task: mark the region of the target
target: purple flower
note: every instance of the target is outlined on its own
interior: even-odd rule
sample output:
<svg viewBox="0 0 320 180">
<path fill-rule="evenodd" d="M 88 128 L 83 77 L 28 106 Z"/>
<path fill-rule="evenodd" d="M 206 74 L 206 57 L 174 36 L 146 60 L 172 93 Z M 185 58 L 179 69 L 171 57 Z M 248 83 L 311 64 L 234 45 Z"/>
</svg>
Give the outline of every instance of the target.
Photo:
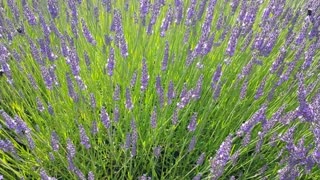
<svg viewBox="0 0 320 180">
<path fill-rule="evenodd" d="M 29 24 L 29 25 L 33 26 L 37 25 L 37 21 L 36 17 L 27 4 L 26 3 L 23 7 L 23 11 L 26 18 Z"/>
<path fill-rule="evenodd" d="M 113 75 L 113 72 L 115 64 L 114 53 L 114 49 L 111 47 L 110 46 L 109 57 L 107 61 L 106 69 L 108 70 L 108 75 L 111 76 Z"/>
<path fill-rule="evenodd" d="M 260 84 L 254 97 L 256 101 L 258 99 L 263 95 L 266 81 L 266 77 L 264 77 Z"/>
<path fill-rule="evenodd" d="M 203 163 L 205 159 L 205 155 L 206 156 L 204 152 L 202 153 L 201 154 L 197 160 L 196 163 L 197 166 L 201 166 Z"/>
<path fill-rule="evenodd" d="M 70 139 L 68 137 L 67 142 L 67 153 L 68 155 L 71 159 L 74 158 L 75 154 L 76 154 L 76 150 L 74 145 Z"/>
<path fill-rule="evenodd" d="M 196 130 L 197 122 L 196 123 L 197 117 L 197 113 L 194 113 L 193 116 L 192 116 L 189 124 L 188 127 L 187 126 L 189 132 L 192 132 Z"/>
<path fill-rule="evenodd" d="M 203 82 L 204 76 L 201 74 L 197 82 L 197 84 L 192 93 L 192 98 L 194 98 L 198 100 L 200 99 L 201 95 L 202 86 Z"/>
<path fill-rule="evenodd" d="M 150 4 L 149 0 L 140 0 L 140 16 L 142 23 L 143 27 L 145 24 L 145 20 L 147 13 L 148 15 L 149 9 L 149 5 L 150 7 L 149 2 Z"/>
<path fill-rule="evenodd" d="M 14 15 L 15 19 L 16 22 L 20 22 L 20 15 L 19 10 L 17 6 L 17 4 L 18 3 L 14 2 L 14 0 L 7 0 L 8 5 L 11 10 L 11 11 Z M 1 34 L 0 36 L 1 38 Z"/>
<path fill-rule="evenodd" d="M 226 54 L 231 57 L 232 56 L 233 56 L 236 49 L 236 47 L 239 35 L 239 27 L 234 27 L 233 31 L 232 32 L 229 40 L 227 49 L 226 50 Z"/>
<path fill-rule="evenodd" d="M 202 174 L 198 173 L 200 174 L 198 174 L 194 177 L 193 178 L 192 180 L 201 180 Z"/>
<path fill-rule="evenodd" d="M 211 179 L 215 180 L 217 179 L 223 174 L 225 165 L 226 165 L 230 158 L 230 153 L 232 144 L 232 140 L 230 134 L 220 146 L 215 156 L 211 161 L 211 173 L 213 174 L 213 178 Z"/>
<path fill-rule="evenodd" d="M 120 48 L 121 54 L 122 56 L 126 58 L 128 55 L 128 49 L 126 41 L 124 36 L 122 24 L 122 19 L 121 14 L 119 10 L 114 10 L 114 11 L 113 21 L 111 27 L 111 31 L 114 31 L 116 33 L 115 38 L 115 45 Z"/>
<path fill-rule="evenodd" d="M 133 106 L 131 98 L 130 89 L 128 88 L 126 88 L 126 99 L 125 106 L 128 110 L 132 110 L 133 108 Z"/>
<path fill-rule="evenodd" d="M 189 144 L 188 148 L 188 152 L 190 152 L 194 150 L 196 143 L 197 140 L 195 136 L 193 136 Z"/>
<path fill-rule="evenodd" d="M 51 146 L 53 150 L 54 151 L 58 151 L 60 146 L 59 143 L 59 138 L 56 132 L 54 131 L 52 131 L 51 136 Z"/>
<path fill-rule="evenodd" d="M 249 84 L 248 79 L 246 79 L 243 84 L 240 92 L 240 98 L 242 101 L 245 97 L 247 92 L 248 86 L 248 82 Z"/>
<path fill-rule="evenodd" d="M 96 101 L 95 97 L 93 93 L 90 93 L 90 104 L 93 109 L 97 108 L 96 107 Z"/>
<path fill-rule="evenodd" d="M 119 83 L 118 85 L 117 83 L 114 91 L 113 100 L 115 101 L 119 101 L 120 99 L 120 88 Z"/>
<path fill-rule="evenodd" d="M 161 150 L 162 150 L 161 146 L 158 146 L 154 148 L 154 156 L 157 158 L 159 158 L 161 154 Z"/>
<path fill-rule="evenodd" d="M 219 81 L 222 74 L 222 66 L 220 65 L 218 65 L 214 74 L 213 75 L 212 79 L 211 84 L 212 89 L 216 89 Z"/>
<path fill-rule="evenodd" d="M 68 88 L 69 95 L 76 103 L 79 99 L 79 98 L 77 94 L 74 89 L 72 81 L 69 73 L 66 73 L 67 84 Z"/>
<path fill-rule="evenodd" d="M 171 7 L 172 6 L 169 6 L 166 16 L 163 20 L 161 25 L 160 28 L 160 36 L 163 37 L 164 37 L 166 32 L 169 28 L 169 27 L 173 20 L 173 11 Z"/>
<path fill-rule="evenodd" d="M 152 13 L 149 24 L 147 28 L 147 34 L 150 35 L 153 33 L 153 27 L 155 24 L 157 19 L 160 12 L 160 5 L 158 1 L 155 1 L 152 7 Z"/>
<path fill-rule="evenodd" d="M 102 107 L 101 110 L 100 117 L 103 124 L 106 129 L 109 129 L 111 125 L 110 119 L 108 113 L 106 111 L 105 107 Z"/>
<path fill-rule="evenodd" d="M 175 125 L 178 123 L 178 112 L 176 109 L 173 114 L 172 120 L 172 124 Z"/>
<path fill-rule="evenodd" d="M 45 109 L 39 97 L 36 98 L 37 106 L 38 110 L 41 112 L 43 112 Z"/>
<path fill-rule="evenodd" d="M 147 68 L 146 60 L 144 57 L 142 60 L 142 69 L 141 84 L 141 91 L 143 92 L 147 89 L 149 78 L 149 76 Z"/>
<path fill-rule="evenodd" d="M 131 131 L 132 129 L 131 138 L 131 155 L 132 157 L 136 156 L 137 152 L 137 146 L 138 134 L 136 125 L 134 119 L 131 122 Z"/>
<path fill-rule="evenodd" d="M 96 44 L 96 42 L 94 38 L 88 28 L 86 24 L 84 19 L 82 17 L 81 21 L 82 25 L 82 31 L 84 36 L 88 42 L 95 46 Z"/>
<path fill-rule="evenodd" d="M 130 87 L 133 88 L 134 88 L 136 83 L 137 77 L 137 71 L 134 71 L 134 72 L 131 79 L 130 83 Z"/>
<path fill-rule="evenodd" d="M 165 46 L 165 50 L 163 59 L 162 63 L 162 67 L 161 70 L 163 71 L 167 70 L 168 59 L 169 55 L 169 46 L 168 41 L 166 41 Z"/>
<path fill-rule="evenodd" d="M 175 18 L 176 18 L 175 20 L 176 24 L 180 24 L 181 21 L 183 17 L 183 6 L 184 8 L 183 3 L 183 1 L 179 0 L 175 0 Z"/>
<path fill-rule="evenodd" d="M 16 128 L 17 124 L 15 120 L 8 115 L 5 111 L 1 110 L 0 111 L 2 117 L 6 122 L 6 126 L 10 129 L 14 130 Z"/>
<path fill-rule="evenodd" d="M 316 45 L 317 41 L 314 42 L 310 45 L 308 49 L 305 53 L 305 60 L 303 64 L 302 69 L 304 70 L 308 69 L 311 65 L 313 61 L 316 51 Z"/>
<path fill-rule="evenodd" d="M 81 125 L 79 125 L 80 136 L 81 144 L 85 146 L 87 150 L 88 149 L 91 147 L 90 142 L 90 140 L 85 131 L 84 127 Z"/>
<path fill-rule="evenodd" d="M 91 170 L 88 174 L 88 180 L 94 180 L 95 179 L 94 175 L 92 171 Z"/>
<path fill-rule="evenodd" d="M 186 20 L 185 24 L 186 22 L 186 25 L 190 25 L 192 24 L 192 20 L 195 13 L 195 10 L 197 2 L 196 0 L 191 0 L 190 4 L 187 10 Z"/>
<path fill-rule="evenodd" d="M 119 112 L 120 114 L 119 110 L 120 111 L 118 106 L 116 105 L 114 108 L 114 119 L 113 117 L 114 122 L 119 122 L 120 115 Z"/>
<path fill-rule="evenodd" d="M 16 154 L 16 151 L 14 146 L 10 140 L 9 139 L 5 139 L 5 140 L 0 139 L 0 149 L 5 152 L 9 153 Z"/>
<path fill-rule="evenodd" d="M 43 168 L 40 169 L 40 174 L 41 180 L 56 180 L 56 178 L 51 177 L 47 175 L 47 174 Z"/>
<path fill-rule="evenodd" d="M 59 12 L 59 4 L 57 0 L 48 0 L 48 2 L 47 7 L 50 14 L 53 19 L 54 19 L 58 16 Z"/>
<path fill-rule="evenodd" d="M 92 135 L 96 135 L 98 133 L 98 129 L 97 122 L 95 119 L 93 122 L 92 120 L 92 124 L 91 131 Z"/>
<path fill-rule="evenodd" d="M 271 69 L 270 67 L 270 72 L 273 73 L 277 72 L 275 71 L 278 70 L 280 65 L 283 64 L 285 56 L 286 56 L 286 50 L 283 46 L 280 51 L 280 53 L 277 58 L 273 63 Z"/>
</svg>

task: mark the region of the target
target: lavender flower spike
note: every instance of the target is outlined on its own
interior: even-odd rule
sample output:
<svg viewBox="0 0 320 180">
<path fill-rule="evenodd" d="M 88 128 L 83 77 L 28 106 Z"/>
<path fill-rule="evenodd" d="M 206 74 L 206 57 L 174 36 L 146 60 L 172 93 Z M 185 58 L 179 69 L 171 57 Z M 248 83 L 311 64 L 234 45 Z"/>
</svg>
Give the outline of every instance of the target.
<svg viewBox="0 0 320 180">
<path fill-rule="evenodd" d="M 85 131 L 84 127 L 81 125 L 79 125 L 80 136 L 81 144 L 85 146 L 87 150 L 88 149 L 91 147 L 90 142 L 90 140 Z"/>
<path fill-rule="evenodd" d="M 110 119 L 108 113 L 106 111 L 105 107 L 102 107 L 100 117 L 103 124 L 106 129 L 109 129 L 111 125 L 110 123 Z"/>
<path fill-rule="evenodd" d="M 130 89 L 128 88 L 126 88 L 126 99 L 125 106 L 128 110 L 132 110 L 133 106 L 131 98 Z"/>
<path fill-rule="evenodd" d="M 59 138 L 56 132 L 54 130 L 51 134 L 51 146 L 53 150 L 54 151 L 58 151 L 60 146 L 59 143 Z"/>
<path fill-rule="evenodd" d="M 142 70 L 141 85 L 141 91 L 143 92 L 147 89 L 149 78 L 149 76 L 147 68 L 146 60 L 144 57 L 142 60 Z"/>
<path fill-rule="evenodd" d="M 70 139 L 67 139 L 67 152 L 69 157 L 72 158 L 75 156 L 76 152 L 75 146 L 74 145 Z"/>
<path fill-rule="evenodd" d="M 232 143 L 232 139 L 230 135 L 229 135 L 221 145 L 215 156 L 211 161 L 211 172 L 213 175 L 213 180 L 217 180 L 223 173 L 225 165 L 226 165 L 230 158 L 230 154 Z"/>
<path fill-rule="evenodd" d="M 114 54 L 114 50 L 111 46 L 110 48 L 109 54 L 109 58 L 108 58 L 106 67 L 108 71 L 108 75 L 111 76 L 113 75 L 114 66 L 115 64 Z"/>
<path fill-rule="evenodd" d="M 188 128 L 189 132 L 191 132 L 195 131 L 197 123 L 196 121 L 197 117 L 197 113 L 194 113 L 192 117 L 191 116 L 191 120 L 187 128 Z"/>
<path fill-rule="evenodd" d="M 96 42 L 94 38 L 88 28 L 83 18 L 81 20 L 82 25 L 82 29 L 84 37 L 85 37 L 88 42 L 95 46 L 96 44 Z"/>
<path fill-rule="evenodd" d="M 157 117 L 156 108 L 154 108 L 154 109 L 151 116 L 151 126 L 152 128 L 156 128 L 157 124 Z"/>
<path fill-rule="evenodd" d="M 58 16 L 59 12 L 59 5 L 58 0 L 48 0 L 48 6 L 47 4 L 48 10 L 52 18 L 54 19 Z"/>
</svg>

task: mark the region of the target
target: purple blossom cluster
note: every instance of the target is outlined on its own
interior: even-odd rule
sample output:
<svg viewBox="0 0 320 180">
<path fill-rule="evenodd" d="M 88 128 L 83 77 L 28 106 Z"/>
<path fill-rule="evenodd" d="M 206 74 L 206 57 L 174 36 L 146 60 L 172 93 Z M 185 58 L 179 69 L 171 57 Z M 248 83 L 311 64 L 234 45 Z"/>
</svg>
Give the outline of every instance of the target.
<svg viewBox="0 0 320 180">
<path fill-rule="evenodd" d="M 269 164 L 261 166 L 259 172 L 245 172 L 260 179 L 268 173 L 282 180 L 313 177 L 320 165 L 320 96 L 319 85 L 320 63 L 319 59 L 320 39 L 320 3 L 314 0 L 299 3 L 300 7 L 293 7 L 284 0 L 254 1 L 226 0 L 198 0 L 184 1 L 146 0 L 118 2 L 109 0 L 104 0 L 93 6 L 91 1 L 67 0 L 64 5 L 59 0 L 48 0 L 44 2 L 38 0 L 26 1 L 8 0 L 0 5 L 0 120 L 0 153 L 15 175 L 27 173 L 22 170 L 28 164 L 37 162 L 33 169 L 38 169 L 38 176 L 42 179 L 56 179 L 48 174 L 55 174 L 58 178 L 99 179 L 125 172 L 129 179 L 135 178 L 144 179 L 158 178 L 171 179 L 170 175 L 179 172 L 176 168 L 187 169 L 181 178 L 192 179 L 229 179 L 242 178 L 239 167 L 244 168 L 251 163 L 258 167 L 261 163 L 255 163 L 257 157 L 263 157 L 268 153 L 276 158 Z M 61 174 L 60 165 L 68 169 L 69 173 Z M 53 164 L 59 164 L 56 168 L 48 169 Z M 6 76 L 6 82 L 1 79 Z"/>
</svg>

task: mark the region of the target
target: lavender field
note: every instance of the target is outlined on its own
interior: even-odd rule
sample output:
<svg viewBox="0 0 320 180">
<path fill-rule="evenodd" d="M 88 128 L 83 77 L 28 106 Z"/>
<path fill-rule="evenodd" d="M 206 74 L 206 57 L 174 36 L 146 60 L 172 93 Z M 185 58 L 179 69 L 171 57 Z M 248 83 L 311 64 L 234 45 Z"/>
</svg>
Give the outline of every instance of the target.
<svg viewBox="0 0 320 180">
<path fill-rule="evenodd" d="M 190 180 L 210 179 L 215 180 L 271 180 L 320 179 L 320 0 L 118 0 L 1 0 L 0 5 L 0 180 L 31 179 L 54 180 L 77 179 L 100 180 L 104 179 L 153 180 L 161 179 Z"/>
</svg>

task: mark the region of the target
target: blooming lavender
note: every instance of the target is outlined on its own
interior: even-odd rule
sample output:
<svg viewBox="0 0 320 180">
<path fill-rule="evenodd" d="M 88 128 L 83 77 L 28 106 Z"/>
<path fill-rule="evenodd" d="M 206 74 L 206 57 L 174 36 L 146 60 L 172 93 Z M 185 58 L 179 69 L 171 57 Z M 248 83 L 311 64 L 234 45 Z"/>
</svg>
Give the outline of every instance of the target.
<svg viewBox="0 0 320 180">
<path fill-rule="evenodd" d="M 169 55 L 169 46 L 168 41 L 166 41 L 165 46 L 165 50 L 163 59 L 162 64 L 161 70 L 163 71 L 167 70 L 168 61 Z"/>
<path fill-rule="evenodd" d="M 114 49 L 111 47 L 110 46 L 109 57 L 107 61 L 106 68 L 108 71 L 108 75 L 111 76 L 113 75 L 114 68 L 115 64 L 114 53 Z"/>
<path fill-rule="evenodd" d="M 126 97 L 125 106 L 128 110 L 132 110 L 133 108 L 133 106 L 131 96 L 130 89 L 128 88 L 126 88 Z"/>
<path fill-rule="evenodd" d="M 168 102 L 169 106 L 172 102 L 172 101 L 175 97 L 174 85 L 172 81 L 170 81 L 169 84 L 167 95 Z"/>
<path fill-rule="evenodd" d="M 50 14 L 53 19 L 54 19 L 58 16 L 59 12 L 59 4 L 57 0 L 48 0 L 48 2 L 47 7 Z"/>
<path fill-rule="evenodd" d="M 213 176 L 212 180 L 213 179 L 217 179 L 223 174 L 225 165 L 226 165 L 230 158 L 230 154 L 232 143 L 232 141 L 231 136 L 227 136 L 227 137 L 225 140 L 220 146 L 215 156 L 211 161 L 211 172 Z"/>
<path fill-rule="evenodd" d="M 106 111 L 105 107 L 102 107 L 101 109 L 100 118 L 103 124 L 106 129 L 109 129 L 111 125 L 110 118 L 107 112 Z"/>
<path fill-rule="evenodd" d="M 86 24 L 84 19 L 82 17 L 81 21 L 82 25 L 82 31 L 84 36 L 88 42 L 95 46 L 96 45 L 96 41 L 91 33 L 88 28 Z"/>
<path fill-rule="evenodd" d="M 188 152 L 190 152 L 194 150 L 196 143 L 197 140 L 195 136 L 193 136 L 189 144 L 188 148 Z"/>
<path fill-rule="evenodd" d="M 144 57 L 142 60 L 142 69 L 141 84 L 141 91 L 144 92 L 147 88 L 149 80 L 149 76 L 147 68 L 146 60 Z"/>
<path fill-rule="evenodd" d="M 158 146 L 154 148 L 154 156 L 157 158 L 159 158 L 161 154 L 161 150 L 162 150 L 161 146 Z"/>
<path fill-rule="evenodd" d="M 59 142 L 59 138 L 56 132 L 57 131 L 52 131 L 51 136 L 51 146 L 53 150 L 54 151 L 58 151 L 60 147 Z"/>
<path fill-rule="evenodd" d="M 76 154 L 76 150 L 74 145 L 72 141 L 68 138 L 67 141 L 67 153 L 70 158 L 74 158 L 75 154 Z"/>
<path fill-rule="evenodd" d="M 128 48 L 127 43 L 125 39 L 122 24 L 122 19 L 121 14 L 119 10 L 114 10 L 113 22 L 112 23 L 111 27 L 111 31 L 114 31 L 116 33 L 115 38 L 115 45 L 120 48 L 121 54 L 123 57 L 127 57 L 129 55 L 128 52 Z"/>
<path fill-rule="evenodd" d="M 86 149 L 89 149 L 91 147 L 90 140 L 86 133 L 84 128 L 83 125 L 79 125 L 79 129 L 80 135 L 81 144 L 84 145 Z"/>
<path fill-rule="evenodd" d="M 194 113 L 191 118 L 190 122 L 187 128 L 189 131 L 190 132 L 192 132 L 196 130 L 197 121 L 196 123 L 197 115 L 199 114 L 195 113 Z"/>
</svg>

